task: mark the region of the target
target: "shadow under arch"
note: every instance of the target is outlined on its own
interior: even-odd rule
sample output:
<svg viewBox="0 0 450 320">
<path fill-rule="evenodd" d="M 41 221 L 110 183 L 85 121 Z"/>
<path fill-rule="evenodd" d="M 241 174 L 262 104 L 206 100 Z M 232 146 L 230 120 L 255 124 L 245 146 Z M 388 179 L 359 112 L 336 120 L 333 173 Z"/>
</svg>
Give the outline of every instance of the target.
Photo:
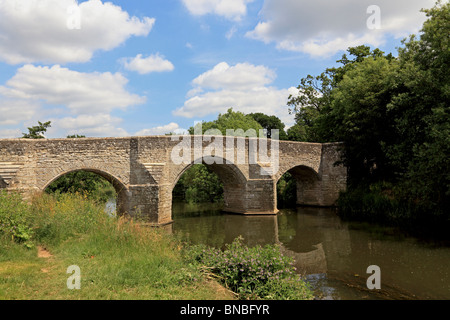
<svg viewBox="0 0 450 320">
<path fill-rule="evenodd" d="M 295 179 L 296 183 L 296 205 L 321 206 L 322 201 L 321 182 L 321 178 L 318 172 L 312 168 L 308 166 L 302 165 L 298 165 L 290 168 L 279 174 L 277 178 L 276 183 L 278 183 L 281 178 L 284 174 L 288 172 Z"/>
<path fill-rule="evenodd" d="M 114 188 L 116 192 L 117 196 L 117 215 L 125 215 L 129 213 L 129 190 L 124 182 L 123 182 L 118 178 L 111 174 L 103 170 L 90 168 L 78 168 L 61 172 L 47 182 L 41 190 L 44 191 L 54 182 L 60 178 L 68 174 L 81 171 L 94 173 L 100 176 L 109 182 Z"/>
<path fill-rule="evenodd" d="M 190 163 L 185 165 L 176 176 L 171 186 L 171 192 L 179 180 L 184 173 L 195 164 L 202 164 L 204 165 L 219 177 L 223 185 L 224 206 L 222 211 L 235 213 L 244 212 L 245 210 L 244 202 L 245 200 L 243 196 L 246 188 L 247 179 L 240 169 L 234 163 L 227 163 L 225 159 L 217 157 L 215 158 L 219 160 L 219 163 L 207 163 L 204 161 L 195 160 Z"/>
</svg>

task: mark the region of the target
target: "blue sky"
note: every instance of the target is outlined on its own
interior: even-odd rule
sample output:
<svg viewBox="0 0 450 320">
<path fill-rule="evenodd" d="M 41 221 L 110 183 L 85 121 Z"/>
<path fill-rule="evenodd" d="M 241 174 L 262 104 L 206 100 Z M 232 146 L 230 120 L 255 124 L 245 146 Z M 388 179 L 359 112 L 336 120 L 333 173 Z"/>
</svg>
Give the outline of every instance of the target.
<svg viewBox="0 0 450 320">
<path fill-rule="evenodd" d="M 314 1 L 292 0 L 134 0 L 123 1 L 26 0 L 0 0 L 0 138 L 18 137 L 38 121 L 53 121 L 46 137 L 64 137 L 71 133 L 97 137 L 147 135 L 181 132 L 200 120 L 212 120 L 229 108 L 247 113 L 262 112 L 279 116 L 288 127 L 295 122 L 286 105 L 289 94 L 294 94 L 301 78 L 309 74 L 318 75 L 326 68 L 333 66 L 349 46 L 365 44 L 395 53 L 401 39 L 409 34 L 418 32 L 426 16 L 419 9 L 433 7 L 434 1 L 428 0 L 367 1 L 363 0 L 318 0 Z M 377 5 L 375 9 L 367 10 L 372 5 Z"/>
</svg>

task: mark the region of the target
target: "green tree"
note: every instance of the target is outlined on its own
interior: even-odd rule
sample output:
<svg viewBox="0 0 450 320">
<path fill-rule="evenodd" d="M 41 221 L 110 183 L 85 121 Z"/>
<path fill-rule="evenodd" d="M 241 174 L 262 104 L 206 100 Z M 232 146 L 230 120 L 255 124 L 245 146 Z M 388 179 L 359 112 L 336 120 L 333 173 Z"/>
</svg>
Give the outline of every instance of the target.
<svg viewBox="0 0 450 320">
<path fill-rule="evenodd" d="M 202 164 L 195 164 L 185 171 L 176 185 L 173 191 L 173 198 L 191 203 L 218 202 L 223 199 L 223 185 L 217 175 L 209 170 L 208 167 Z"/>
<path fill-rule="evenodd" d="M 393 176 L 393 169 L 385 152 L 386 146 L 391 145 L 395 139 L 396 135 L 392 117 L 389 112 L 389 104 L 398 91 L 397 83 L 398 65 L 397 61 L 383 57 L 367 57 L 362 60 L 345 74 L 341 81 L 336 86 L 331 95 L 332 100 L 329 113 L 321 118 L 323 126 L 327 126 L 333 130 L 334 140 L 345 141 L 344 163 L 349 169 L 350 182 L 358 184 L 364 182 L 370 183 L 387 179 Z"/>
<path fill-rule="evenodd" d="M 38 121 L 38 126 L 28 127 L 28 133 L 23 133 L 23 137 L 21 138 L 34 139 L 41 139 L 45 138 L 44 134 L 47 130 L 47 128 L 51 127 L 51 121 L 48 121 L 44 123 Z"/>
<path fill-rule="evenodd" d="M 227 112 L 223 114 L 219 114 L 217 119 L 212 121 L 204 122 L 201 123 L 202 129 L 202 135 L 206 131 L 212 129 L 216 129 L 220 131 L 222 135 L 226 135 L 228 129 L 235 130 L 242 129 L 244 134 L 247 130 L 251 129 L 255 130 L 256 134 L 259 134 L 259 130 L 263 128 L 259 123 L 250 116 L 238 111 L 233 111 L 231 107 Z M 191 135 L 195 133 L 195 127 L 190 127 L 188 131 Z M 238 136 L 241 135 L 238 130 L 233 133 Z M 199 126 L 199 124 L 196 125 Z"/>
<path fill-rule="evenodd" d="M 308 141 L 308 139 L 306 135 L 306 127 L 304 126 L 302 126 L 297 123 L 289 128 L 288 129 L 286 133 L 287 137 L 287 140 L 294 141 Z"/>
<path fill-rule="evenodd" d="M 343 79 L 345 74 L 356 67 L 360 63 L 369 57 L 374 58 L 384 57 L 389 61 L 395 58 L 390 54 L 384 56 L 384 52 L 378 49 L 371 50 L 368 46 L 363 45 L 355 47 L 350 47 L 347 51 L 351 58 L 344 54 L 341 59 L 336 62 L 341 64 L 340 67 L 327 68 L 324 72 L 317 76 L 308 75 L 300 80 L 300 84 L 297 86 L 298 94 L 288 96 L 288 101 L 289 111 L 295 115 L 296 123 L 298 125 L 291 134 L 291 140 L 302 139 L 299 141 L 316 142 L 329 142 L 338 140 L 328 122 L 329 120 L 327 117 L 331 110 L 333 98 L 332 93 L 338 85 Z"/>
<path fill-rule="evenodd" d="M 87 136 L 75 134 L 73 135 L 68 135 L 67 138 L 84 138 Z"/>
<path fill-rule="evenodd" d="M 399 175 L 402 181 L 400 188 L 403 195 L 425 204 L 431 208 L 436 208 L 442 212 L 447 212 L 450 205 L 450 108 L 448 102 L 450 98 L 450 50 L 449 46 L 450 22 L 450 4 L 438 1 L 434 7 L 424 11 L 429 18 L 424 22 L 419 39 L 414 34 L 404 41 L 404 48 L 399 49 L 400 70 L 398 75 L 399 81 L 403 86 L 403 92 L 395 97 L 390 105 L 391 113 L 394 114 L 397 142 L 386 149 L 389 157 L 399 168 Z"/>
<path fill-rule="evenodd" d="M 263 113 L 250 113 L 249 116 L 250 116 L 255 120 L 266 130 L 268 139 L 269 138 L 271 138 L 271 130 L 279 130 L 279 140 L 287 140 L 287 135 L 284 129 L 285 127 L 284 123 L 277 117 L 273 115 L 270 116 Z"/>
</svg>

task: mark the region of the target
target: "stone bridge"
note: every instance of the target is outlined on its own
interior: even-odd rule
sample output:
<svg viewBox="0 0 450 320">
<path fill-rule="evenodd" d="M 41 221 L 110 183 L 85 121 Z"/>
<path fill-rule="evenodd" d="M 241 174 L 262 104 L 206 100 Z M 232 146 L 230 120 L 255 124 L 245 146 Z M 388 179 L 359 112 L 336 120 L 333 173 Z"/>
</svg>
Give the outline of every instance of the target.
<svg viewBox="0 0 450 320">
<path fill-rule="evenodd" d="M 120 213 L 143 217 L 149 224 L 162 225 L 172 222 L 172 191 L 182 174 L 195 163 L 204 163 L 220 178 L 224 186 L 224 211 L 242 214 L 277 214 L 276 185 L 283 173 L 290 172 L 297 180 L 297 203 L 301 205 L 328 206 L 334 205 L 340 191 L 346 188 L 346 167 L 334 165 L 340 158 L 339 143 L 306 143 L 244 137 L 198 136 L 146 136 L 144 137 L 59 139 L 0 139 L 0 189 L 21 192 L 25 199 L 29 199 L 34 193 L 43 191 L 54 181 L 65 174 L 79 170 L 95 172 L 111 182 L 118 194 L 117 206 Z"/>
</svg>

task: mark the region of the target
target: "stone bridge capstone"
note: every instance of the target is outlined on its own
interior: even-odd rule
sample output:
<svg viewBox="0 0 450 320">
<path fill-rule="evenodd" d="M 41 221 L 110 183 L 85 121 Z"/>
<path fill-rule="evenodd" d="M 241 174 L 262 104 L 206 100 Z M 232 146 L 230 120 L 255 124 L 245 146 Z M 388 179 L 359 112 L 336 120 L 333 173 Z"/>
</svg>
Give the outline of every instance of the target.
<svg viewBox="0 0 450 320">
<path fill-rule="evenodd" d="M 334 165 L 340 158 L 340 143 L 308 143 L 259 139 L 263 141 L 268 155 L 272 156 L 275 141 L 277 149 L 277 164 L 271 171 L 266 168 L 272 164 L 259 158 L 262 144 L 255 143 L 256 138 L 235 137 L 217 140 L 217 137 L 202 139 L 199 146 L 195 138 L 185 141 L 183 145 L 184 161 L 174 161 L 174 154 L 178 154 L 183 136 L 176 139 L 171 136 L 147 136 L 143 137 L 109 138 L 45 139 L 0 139 L 0 189 L 20 192 L 26 200 L 34 194 L 44 191 L 53 181 L 70 172 L 81 170 L 95 172 L 111 182 L 118 194 L 117 206 L 120 213 L 143 218 L 150 224 L 163 225 L 172 222 L 172 191 L 182 173 L 195 163 L 204 163 L 219 176 L 224 186 L 224 211 L 242 214 L 277 214 L 276 186 L 283 173 L 290 172 L 297 180 L 297 203 L 301 205 L 326 206 L 334 206 L 340 191 L 346 188 L 347 170 L 341 165 Z M 202 151 L 210 150 L 213 143 L 216 148 L 208 159 Z M 217 143 L 223 144 L 223 153 L 218 152 Z"/>
</svg>

